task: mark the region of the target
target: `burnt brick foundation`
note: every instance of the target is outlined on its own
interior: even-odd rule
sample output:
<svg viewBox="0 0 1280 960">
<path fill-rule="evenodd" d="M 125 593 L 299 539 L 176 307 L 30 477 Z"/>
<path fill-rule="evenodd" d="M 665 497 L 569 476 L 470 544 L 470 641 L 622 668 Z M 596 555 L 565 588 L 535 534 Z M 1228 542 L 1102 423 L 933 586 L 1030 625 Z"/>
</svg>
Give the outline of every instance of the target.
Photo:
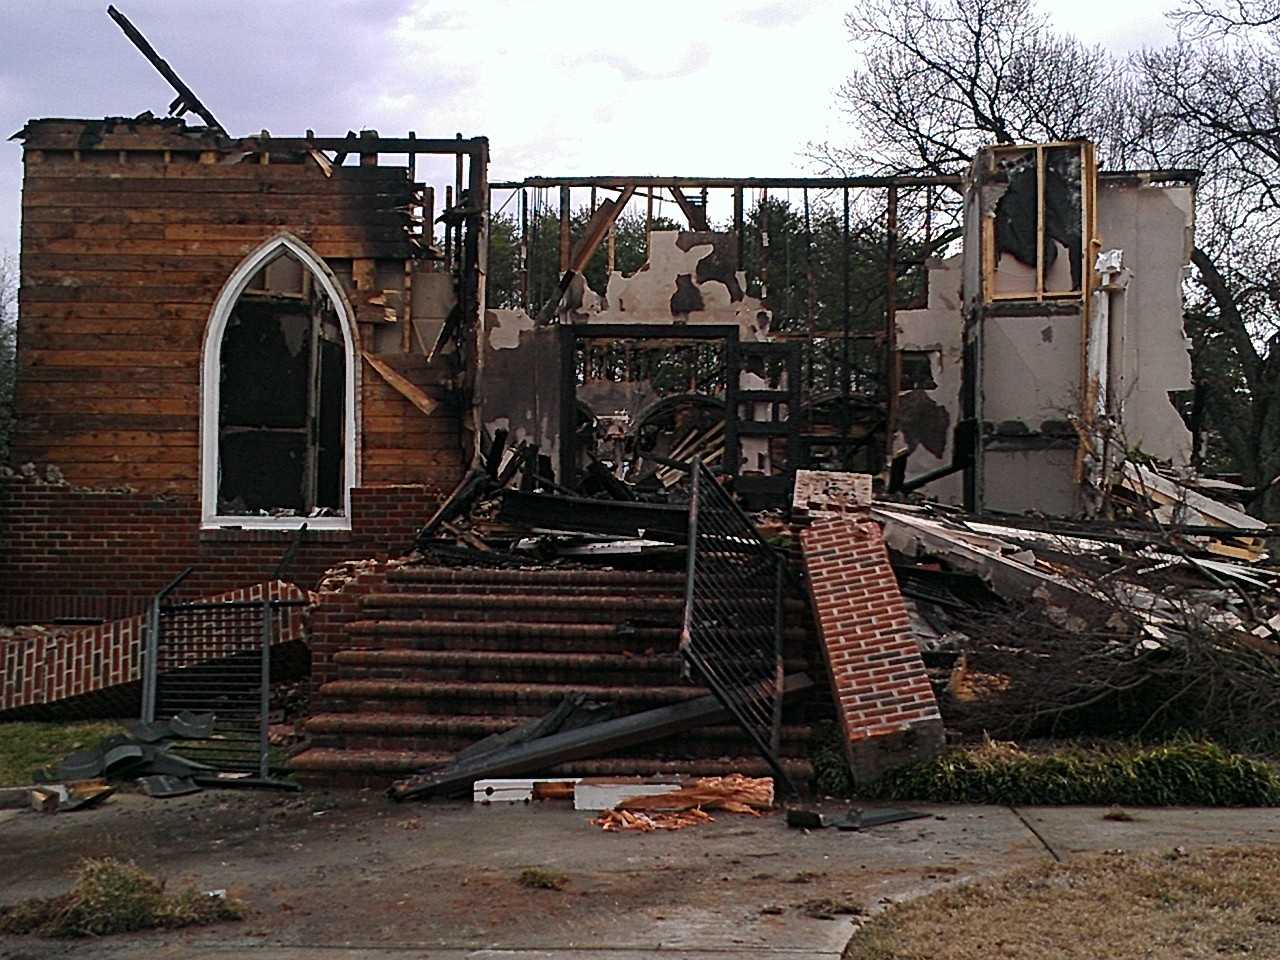
<svg viewBox="0 0 1280 960">
<path fill-rule="evenodd" d="M 0 479 L 0 624 L 48 623 L 69 618 L 116 620 L 142 612 L 152 596 L 189 565 L 196 569 L 181 587 L 181 597 L 205 596 L 273 579 L 279 562 L 298 535 L 293 531 L 200 528 L 200 505 L 197 498 L 119 490 L 95 491 L 18 476 Z M 385 559 L 406 554 L 417 531 L 439 504 L 441 491 L 421 485 L 355 487 L 351 493 L 352 529 L 307 531 L 282 577 L 305 589 L 315 589 L 327 570 L 349 559 Z"/>
</svg>

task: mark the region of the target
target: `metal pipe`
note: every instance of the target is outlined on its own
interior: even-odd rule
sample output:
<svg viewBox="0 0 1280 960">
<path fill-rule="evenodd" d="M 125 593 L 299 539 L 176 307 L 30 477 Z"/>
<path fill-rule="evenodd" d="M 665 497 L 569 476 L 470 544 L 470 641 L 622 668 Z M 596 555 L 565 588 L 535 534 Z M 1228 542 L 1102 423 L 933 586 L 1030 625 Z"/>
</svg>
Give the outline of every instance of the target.
<svg viewBox="0 0 1280 960">
<path fill-rule="evenodd" d="M 900 360 L 897 345 L 896 306 L 898 227 L 898 193 L 896 185 L 888 188 L 886 216 L 886 340 L 885 348 L 886 378 L 886 434 L 885 457 L 891 459 L 893 440 L 896 431 L 897 415 L 901 380 L 900 371 Z"/>
<path fill-rule="evenodd" d="M 844 187 L 843 192 L 842 245 L 842 329 L 840 394 L 842 399 L 840 416 L 841 436 L 841 463 L 844 470 L 849 468 L 848 442 L 851 423 L 849 407 L 850 395 L 850 339 L 851 317 L 850 290 L 850 224 L 849 187 Z"/>
</svg>

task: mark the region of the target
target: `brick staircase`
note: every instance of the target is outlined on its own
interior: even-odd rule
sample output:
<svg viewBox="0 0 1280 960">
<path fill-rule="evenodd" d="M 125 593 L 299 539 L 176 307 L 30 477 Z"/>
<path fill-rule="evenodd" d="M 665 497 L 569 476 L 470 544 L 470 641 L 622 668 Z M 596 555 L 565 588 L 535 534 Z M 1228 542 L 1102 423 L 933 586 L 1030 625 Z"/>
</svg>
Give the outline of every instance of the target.
<svg viewBox="0 0 1280 960">
<path fill-rule="evenodd" d="M 702 696 L 710 691 L 681 681 L 678 645 L 683 603 L 682 574 L 620 571 L 463 569 L 423 566 L 392 569 L 374 592 L 365 594 L 313 696 L 312 713 L 305 725 L 311 746 L 291 763 L 304 778 L 345 785 L 387 786 L 395 778 L 447 761 L 454 752 L 482 738 L 551 711 L 567 694 L 581 693 L 630 713 Z M 582 776 L 743 773 L 760 776 L 770 772 L 745 735 L 730 722 L 548 770 L 547 775 Z M 810 711 L 803 702 L 788 706 L 782 750 L 785 767 L 798 785 L 813 775 L 806 754 L 811 729 L 803 721 Z M 808 632 L 800 620 L 788 630 L 788 673 L 822 666 L 806 662 Z"/>
</svg>

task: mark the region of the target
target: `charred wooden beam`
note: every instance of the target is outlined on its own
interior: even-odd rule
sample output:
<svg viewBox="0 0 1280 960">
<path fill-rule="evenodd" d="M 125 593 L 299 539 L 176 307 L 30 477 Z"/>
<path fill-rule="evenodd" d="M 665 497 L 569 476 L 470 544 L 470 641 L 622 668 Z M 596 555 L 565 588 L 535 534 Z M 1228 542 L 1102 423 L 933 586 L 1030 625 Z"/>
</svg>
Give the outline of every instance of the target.
<svg viewBox="0 0 1280 960">
<path fill-rule="evenodd" d="M 225 129 L 204 104 L 157 52 L 129 19 L 112 5 L 108 5 L 107 12 L 134 45 L 161 75 L 178 92 L 178 97 L 170 104 L 169 111 L 171 115 L 181 116 L 188 111 L 192 111 L 199 115 L 210 128 L 226 133 Z"/>
<path fill-rule="evenodd" d="M 687 509 L 681 505 L 605 500 L 568 496 L 551 496 L 508 490 L 501 493 L 502 501 L 500 519 L 541 529 L 574 531 L 612 536 L 634 537 L 680 543 L 687 541 L 688 518 Z"/>
<path fill-rule="evenodd" d="M 513 776 L 540 771 L 558 764 L 602 755 L 630 746 L 651 742 L 725 719 L 728 712 L 715 696 L 707 695 L 676 704 L 543 737 L 505 749 L 485 754 L 474 761 L 397 782 L 387 793 L 398 801 L 433 795 L 448 795 L 467 790 L 476 780 L 502 776 Z M 807 691 L 813 687 L 813 679 L 802 673 L 786 677 L 781 695 L 788 700 Z"/>
<path fill-rule="evenodd" d="M 678 185 L 672 184 L 669 189 L 689 224 L 690 229 L 694 231 L 709 231 L 710 227 L 707 221 L 705 207 L 696 205 L 689 200 Z"/>
<path fill-rule="evenodd" d="M 575 248 L 570 259 L 569 270 L 578 273 L 582 272 L 593 254 L 635 192 L 635 184 L 627 184 L 617 199 L 605 199 L 596 209 L 586 228 L 584 235 Z"/>
</svg>

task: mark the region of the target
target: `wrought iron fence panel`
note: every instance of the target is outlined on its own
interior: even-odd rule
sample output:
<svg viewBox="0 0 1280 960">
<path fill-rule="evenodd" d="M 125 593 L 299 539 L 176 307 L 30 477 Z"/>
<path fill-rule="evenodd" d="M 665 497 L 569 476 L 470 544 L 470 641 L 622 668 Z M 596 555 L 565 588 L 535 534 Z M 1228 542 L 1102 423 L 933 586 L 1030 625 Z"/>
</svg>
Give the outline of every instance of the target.
<svg viewBox="0 0 1280 960">
<path fill-rule="evenodd" d="M 753 522 L 717 482 L 715 477 L 700 460 L 694 462 L 689 517 L 689 542 L 684 619 L 680 648 L 687 668 L 704 681 L 754 743 L 785 789 L 795 791 L 778 758 L 780 746 L 783 690 L 783 602 L 785 567 L 781 555 L 760 535 Z"/>
<path fill-rule="evenodd" d="M 299 614 L 305 601 L 271 599 L 215 602 L 167 602 L 167 596 L 181 580 L 181 576 L 154 600 L 149 617 L 144 680 L 142 720 L 152 722 L 188 712 L 214 715 L 213 735 L 211 739 L 184 741 L 175 750 L 186 758 L 225 772 L 249 773 L 267 780 L 272 771 L 268 735 L 270 711 L 271 649 L 282 627 Z"/>
</svg>

